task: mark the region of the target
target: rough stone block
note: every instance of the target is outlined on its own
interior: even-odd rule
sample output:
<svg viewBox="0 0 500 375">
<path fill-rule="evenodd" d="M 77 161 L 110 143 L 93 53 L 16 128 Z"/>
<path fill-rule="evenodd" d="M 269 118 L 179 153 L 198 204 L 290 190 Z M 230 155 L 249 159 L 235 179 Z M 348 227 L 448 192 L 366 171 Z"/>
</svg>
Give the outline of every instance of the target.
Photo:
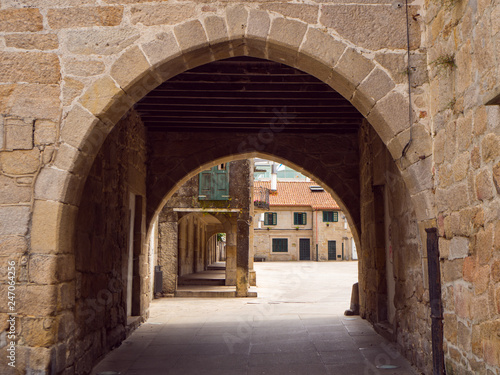
<svg viewBox="0 0 500 375">
<path fill-rule="evenodd" d="M 313 25 L 318 22 L 318 16 L 319 6 L 315 5 L 303 4 L 277 3 L 268 4 L 260 5 L 259 8 L 278 13 L 290 18 L 296 18 L 301 20 L 309 24 Z"/>
<path fill-rule="evenodd" d="M 465 258 L 469 256 L 469 242 L 468 238 L 462 237 L 453 237 L 451 240 L 450 244 L 449 257 L 450 260 L 461 258 Z"/>
<path fill-rule="evenodd" d="M 428 190 L 433 188 L 434 184 L 432 170 L 433 163 L 431 158 L 426 158 L 415 163 L 410 165 L 410 166 L 401 172 L 402 175 L 405 180 L 406 185 L 411 195 L 415 195 L 424 190 Z"/>
<path fill-rule="evenodd" d="M 51 317 L 43 317 L 39 318 L 27 317 L 20 318 L 20 328 L 19 336 L 21 336 L 25 345 L 36 347 L 40 347 L 49 346 L 55 343 L 55 330 L 56 332 L 55 318 Z"/>
<path fill-rule="evenodd" d="M 30 206 L 4 206 L 0 208 L 0 236 L 9 235 L 25 235 L 28 230 L 28 225 L 30 214 Z"/>
<path fill-rule="evenodd" d="M 29 203 L 31 200 L 31 188 L 28 186 L 17 186 L 15 178 L 0 175 L 0 204 L 8 204 Z"/>
<path fill-rule="evenodd" d="M 395 86 L 395 85 L 391 78 L 381 69 L 378 68 L 373 70 L 367 78 L 358 86 L 357 90 L 362 92 L 363 94 L 372 99 L 376 102 L 382 98 L 392 90 Z"/>
<path fill-rule="evenodd" d="M 74 255 L 61 255 L 39 254 L 31 254 L 29 261 L 29 281 L 33 283 L 41 285 L 46 284 L 55 284 L 61 282 L 74 280 L 75 274 L 75 262 Z"/>
<path fill-rule="evenodd" d="M 59 201 L 71 204 L 76 204 L 79 202 L 81 191 L 83 188 L 83 178 L 55 168 L 45 167 L 41 169 L 35 184 L 35 199 L 42 199 L 55 201 Z"/>
<path fill-rule="evenodd" d="M 173 33 L 161 33 L 156 36 L 156 39 L 146 43 L 141 46 L 150 64 L 155 67 L 163 63 L 166 65 L 168 65 L 167 61 L 181 55 L 181 51 Z M 159 74 L 161 75 L 161 65 L 160 70 Z"/>
<path fill-rule="evenodd" d="M 70 75 L 86 77 L 98 75 L 104 72 L 105 66 L 102 61 L 89 59 L 82 60 L 74 58 L 69 58 L 71 59 L 64 60 L 63 64 L 65 72 Z"/>
<path fill-rule="evenodd" d="M 20 151 L 5 152 L 0 155 L 0 160 L 2 171 L 7 174 L 16 175 L 30 174 L 34 174 L 38 169 L 40 165 L 40 151 L 37 149 L 26 151 Z"/>
<path fill-rule="evenodd" d="M 57 84 L 60 79 L 60 68 L 58 56 L 56 54 L 35 52 L 0 52 L 0 63 L 3 67 L 0 71 L 0 82 L 11 82 L 15 83 L 20 82 L 47 84 Z"/>
<path fill-rule="evenodd" d="M 5 132 L 5 150 L 29 150 L 33 148 L 33 121 L 30 119 L 10 118 L 6 118 L 4 126 Z"/>
<path fill-rule="evenodd" d="M 10 94 L 8 98 L 9 103 L 5 111 L 11 115 L 24 118 L 39 118 L 59 121 L 61 112 L 60 89 L 59 85 L 22 84 L 21 84 L 15 86 L 14 90 Z"/>
<path fill-rule="evenodd" d="M 33 214 L 31 236 L 31 247 L 33 251 L 37 253 L 50 254 L 67 253 L 73 251 L 73 238 L 74 234 L 71 226 L 76 222 L 76 207 L 63 204 L 59 202 L 36 200 Z"/>
<path fill-rule="evenodd" d="M 228 27 L 228 31 L 229 39 L 233 41 L 242 40 L 245 34 L 248 22 L 248 12 L 246 8 L 242 5 L 235 5 L 237 6 L 232 6 L 226 9 L 226 19 Z"/>
<path fill-rule="evenodd" d="M 28 285 L 17 288 L 19 293 L 18 297 L 20 301 L 30 301 L 30 304 L 20 304 L 19 307 L 18 313 L 38 317 L 43 317 L 52 315 L 56 313 L 57 308 L 58 292 L 57 294 L 58 289 L 56 285 Z"/>
<path fill-rule="evenodd" d="M 484 163 L 487 163 L 500 157 L 500 136 L 492 133 L 486 135 L 483 139 L 481 143 L 482 151 L 482 158 Z"/>
<path fill-rule="evenodd" d="M 363 5 L 355 4 L 340 4 L 336 5 L 324 5 L 321 10 L 320 21 L 322 24 L 333 29 L 343 37 L 355 44 L 368 49 L 377 50 L 384 48 L 395 49 L 406 49 L 407 42 L 406 37 L 406 24 L 405 11 L 404 7 L 398 8 L 386 6 L 374 6 L 370 4 Z M 420 44 L 420 28 L 418 22 L 414 22 L 410 16 L 410 25 L 411 49 L 417 49 Z M 411 14 L 418 13 L 417 7 L 410 7 Z M 387 22 L 390 18 L 391 22 Z"/>
<path fill-rule="evenodd" d="M 47 120 L 36 120 L 35 123 L 34 142 L 35 146 L 51 144 L 55 143 L 57 136 L 57 123 Z"/>
<path fill-rule="evenodd" d="M 307 24 L 298 21 L 281 18 L 277 18 L 272 21 L 269 37 L 269 41 L 275 44 L 286 46 L 295 51 L 298 50 L 304 38 L 307 28 Z"/>
<path fill-rule="evenodd" d="M 492 255 L 493 241 L 493 236 L 492 225 L 487 225 L 484 230 L 479 230 L 475 237 L 473 252 L 477 256 L 479 265 L 484 265 L 488 264 L 490 260 Z"/>
<path fill-rule="evenodd" d="M 43 30 L 43 18 L 39 9 L 31 8 L 33 9 L 5 9 L 0 11 L 0 32 L 35 32 Z"/>
<path fill-rule="evenodd" d="M 459 154 L 455 160 L 452 167 L 454 177 L 455 181 L 462 181 L 467 175 L 469 168 L 469 163 L 470 157 L 469 152 L 464 152 L 460 154 Z"/>
<path fill-rule="evenodd" d="M 97 118 L 79 105 L 75 105 L 62 122 L 61 138 L 64 142 L 77 148 L 82 148 L 96 125 L 99 121 Z M 104 134 L 102 138 L 106 138 Z"/>
<path fill-rule="evenodd" d="M 402 131 L 409 127 L 409 121 L 408 110 L 409 112 L 408 100 L 401 93 L 392 92 L 382 99 L 378 101 L 368 116 L 367 119 L 375 129 L 382 140 L 386 143 Z"/>
<path fill-rule="evenodd" d="M 69 52 L 76 54 L 89 55 L 95 54 L 110 55 L 120 52 L 133 43 L 140 37 L 139 31 L 128 28 L 110 28 L 108 29 L 84 30 L 69 31 L 63 36 L 62 44 L 67 48 Z"/>
<path fill-rule="evenodd" d="M 491 174 L 489 170 L 482 170 L 476 175 L 475 182 L 475 187 L 477 199 L 482 200 L 480 201 L 488 200 L 494 197 L 496 190 L 494 187 L 492 178 Z"/>
<path fill-rule="evenodd" d="M 119 6 L 102 6 L 98 7 L 82 7 L 49 9 L 47 13 L 47 18 L 49 26 L 53 29 L 74 28 L 97 26 L 116 26 L 121 23 L 123 16 L 123 7 Z"/>
<path fill-rule="evenodd" d="M 119 100 L 123 98 L 124 93 L 109 76 L 105 76 L 94 82 L 85 92 L 79 100 L 80 104 L 97 117 L 103 116 L 107 110 L 109 110 L 117 104 L 122 104 Z M 117 112 L 123 110 L 122 116 L 126 111 L 134 103 L 130 103 L 128 108 L 123 108 L 119 105 L 112 109 Z"/>
<path fill-rule="evenodd" d="M 206 34 L 202 25 L 198 20 L 193 20 L 177 26 L 174 28 L 174 32 L 181 49 L 183 53 L 185 53 L 206 46 L 208 46 L 208 42 Z"/>
<path fill-rule="evenodd" d="M 50 50 L 57 49 L 59 45 L 58 36 L 55 34 L 11 34 L 5 36 L 5 43 L 6 47 L 11 47 L 20 49 L 31 50 Z"/>
<path fill-rule="evenodd" d="M 204 24 L 206 33 L 208 37 L 209 42 L 212 46 L 213 44 L 224 42 L 229 40 L 229 36 L 226 24 L 224 18 L 216 16 L 211 16 L 204 19 Z"/>
<path fill-rule="evenodd" d="M 131 20 L 132 24 L 142 24 L 146 26 L 159 25 L 175 25 L 195 16 L 195 6 L 192 4 L 146 4 L 142 5 L 137 5 L 131 8 Z"/>
<path fill-rule="evenodd" d="M 83 82 L 69 77 L 66 77 L 63 82 L 63 88 L 62 92 L 63 98 L 63 103 L 62 101 L 63 106 L 69 106 L 73 101 L 76 98 L 81 94 L 85 86 Z"/>
<path fill-rule="evenodd" d="M 111 76 L 125 91 L 142 76 L 149 70 L 150 66 L 146 58 L 140 49 L 136 45 L 126 51 L 111 67 Z M 130 73 L 134 71 L 134 75 Z"/>
</svg>

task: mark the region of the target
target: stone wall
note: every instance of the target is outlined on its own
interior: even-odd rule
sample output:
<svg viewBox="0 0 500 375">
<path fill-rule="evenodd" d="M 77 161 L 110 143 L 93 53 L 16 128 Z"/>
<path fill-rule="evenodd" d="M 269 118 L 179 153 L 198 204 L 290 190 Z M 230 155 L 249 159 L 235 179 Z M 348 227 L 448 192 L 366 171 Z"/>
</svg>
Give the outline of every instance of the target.
<svg viewBox="0 0 500 375">
<path fill-rule="evenodd" d="M 361 246 L 358 250 L 361 316 L 373 323 L 383 334 L 396 341 L 401 352 L 425 374 L 432 374 L 431 328 L 425 258 L 413 204 L 399 171 L 380 138 L 366 122 L 360 133 L 360 160 L 362 229 Z"/>
<path fill-rule="evenodd" d="M 130 204 L 130 192 L 145 198 L 146 158 L 146 147 L 144 126 L 136 114 L 132 113 L 117 124 L 116 128 L 107 138 L 91 169 L 84 189 L 77 222 L 75 256 L 76 280 L 75 296 L 76 302 L 75 332 L 69 336 L 66 343 L 68 359 L 67 366 L 72 366 L 76 374 L 88 374 L 97 359 L 122 341 L 127 333 L 127 288 L 131 215 Z M 143 244 L 145 240 L 145 226 L 139 224 L 139 228 L 134 228 L 134 242 L 140 245 L 138 253 L 134 247 L 134 273 L 133 287 L 140 292 L 134 291 L 132 304 L 140 304 L 139 309 L 133 309 L 132 314 L 146 317 L 150 296 L 148 261 Z M 140 207 L 136 206 L 135 218 L 141 218 L 145 222 L 145 204 Z"/>
<path fill-rule="evenodd" d="M 496 1 L 448 1 L 443 4 L 429 2 L 425 17 L 430 75 L 430 110 L 435 134 L 433 168 L 435 175 L 435 184 L 443 289 L 445 350 L 448 373 L 498 374 L 500 370 L 500 146 L 500 107 L 484 105 L 493 97 L 500 94 L 500 3 Z"/>
</svg>

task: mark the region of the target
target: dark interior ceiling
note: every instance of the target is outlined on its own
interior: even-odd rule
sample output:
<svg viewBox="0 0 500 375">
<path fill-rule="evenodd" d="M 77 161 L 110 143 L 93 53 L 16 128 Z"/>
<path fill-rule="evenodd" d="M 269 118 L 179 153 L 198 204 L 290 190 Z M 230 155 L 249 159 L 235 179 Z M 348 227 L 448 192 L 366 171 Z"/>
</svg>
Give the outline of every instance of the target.
<svg viewBox="0 0 500 375">
<path fill-rule="evenodd" d="M 311 75 L 285 65 L 271 61 L 247 57 L 238 57 L 213 62 L 185 72 L 170 79 L 145 96 L 135 107 L 149 131 L 206 131 L 225 132 L 230 131 L 257 132 L 274 124 L 278 127 L 285 126 L 281 131 L 293 133 L 350 133 L 358 131 L 363 117 L 349 102 L 333 89 Z"/>
</svg>

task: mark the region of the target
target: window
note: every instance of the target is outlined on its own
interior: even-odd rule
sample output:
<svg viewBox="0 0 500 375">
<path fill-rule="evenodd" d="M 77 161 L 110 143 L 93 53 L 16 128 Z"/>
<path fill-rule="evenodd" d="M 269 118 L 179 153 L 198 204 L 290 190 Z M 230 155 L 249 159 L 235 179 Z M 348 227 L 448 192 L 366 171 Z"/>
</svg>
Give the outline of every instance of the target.
<svg viewBox="0 0 500 375">
<path fill-rule="evenodd" d="M 304 212 L 294 212 L 294 225 L 306 225 L 307 221 L 306 217 L 307 217 L 306 213 Z"/>
<path fill-rule="evenodd" d="M 284 238 L 276 238 L 272 239 L 272 252 L 288 252 L 288 239 Z"/>
<path fill-rule="evenodd" d="M 227 164 L 221 164 L 208 170 L 204 171 L 199 174 L 199 200 L 228 200 L 229 196 L 229 181 L 228 168 Z"/>
<path fill-rule="evenodd" d="M 264 214 L 264 225 L 276 225 L 277 223 L 277 213 L 273 212 L 268 212 Z"/>
<path fill-rule="evenodd" d="M 338 222 L 338 211 L 323 211 L 323 222 Z"/>
</svg>

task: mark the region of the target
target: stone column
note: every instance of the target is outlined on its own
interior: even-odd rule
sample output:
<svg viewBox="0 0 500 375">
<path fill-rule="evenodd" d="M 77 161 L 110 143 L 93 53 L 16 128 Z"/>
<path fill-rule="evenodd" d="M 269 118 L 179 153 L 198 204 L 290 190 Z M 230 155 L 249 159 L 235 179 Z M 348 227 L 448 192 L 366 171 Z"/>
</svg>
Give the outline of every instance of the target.
<svg viewBox="0 0 500 375">
<path fill-rule="evenodd" d="M 226 285 L 230 285 L 232 286 L 236 285 L 236 281 L 237 275 L 236 276 L 237 259 L 237 231 L 236 218 L 230 218 L 230 225 L 225 225 L 225 227 L 229 227 L 229 230 L 226 229 Z"/>
<path fill-rule="evenodd" d="M 160 214 L 159 229 L 159 245 L 158 264 L 163 272 L 163 293 L 168 294 L 174 294 L 177 286 L 178 258 L 178 216 L 176 212 L 168 211 Z"/>
<path fill-rule="evenodd" d="M 237 297 L 248 297 L 249 281 L 249 271 L 250 233 L 251 216 L 247 213 L 243 213 L 239 215 L 237 223 L 237 249 L 236 264 L 237 268 L 236 273 L 236 293 Z"/>
</svg>

